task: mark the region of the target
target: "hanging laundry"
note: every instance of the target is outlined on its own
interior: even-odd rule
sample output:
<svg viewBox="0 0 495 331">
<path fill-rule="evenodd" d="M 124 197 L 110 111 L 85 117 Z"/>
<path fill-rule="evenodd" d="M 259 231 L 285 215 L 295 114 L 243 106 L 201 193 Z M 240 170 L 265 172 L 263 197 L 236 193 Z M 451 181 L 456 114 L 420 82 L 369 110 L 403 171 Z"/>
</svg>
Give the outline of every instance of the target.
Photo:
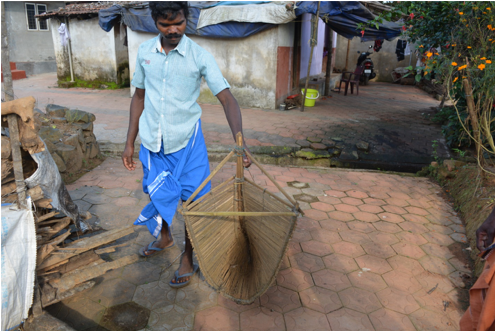
<svg viewBox="0 0 495 331">
<path fill-rule="evenodd" d="M 379 51 L 382 47 L 384 40 L 375 40 L 373 49 L 374 49 L 375 52 L 379 52 Z"/>
<path fill-rule="evenodd" d="M 410 43 L 407 43 L 404 51 L 404 55 L 406 56 L 411 55 Z"/>
<path fill-rule="evenodd" d="M 397 60 L 400 61 L 404 60 L 405 58 L 405 49 L 408 41 L 399 39 L 397 42 L 396 50 Z"/>
<path fill-rule="evenodd" d="M 60 28 L 59 26 L 58 30 L 60 37 L 60 41 L 62 46 L 66 46 L 70 37 L 69 32 L 65 24 L 66 23 L 61 23 Z"/>
</svg>

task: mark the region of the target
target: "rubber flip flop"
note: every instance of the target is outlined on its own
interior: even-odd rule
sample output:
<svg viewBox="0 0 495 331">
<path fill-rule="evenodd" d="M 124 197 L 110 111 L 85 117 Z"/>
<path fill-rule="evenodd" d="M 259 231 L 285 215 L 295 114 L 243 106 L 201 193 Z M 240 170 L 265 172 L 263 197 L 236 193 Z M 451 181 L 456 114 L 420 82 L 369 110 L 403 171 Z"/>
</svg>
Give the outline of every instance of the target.
<svg viewBox="0 0 495 331">
<path fill-rule="evenodd" d="M 186 286 L 190 283 L 192 279 L 194 274 L 198 271 L 199 267 L 199 266 L 194 264 L 193 266 L 193 270 L 191 273 L 187 273 L 180 276 L 179 277 L 178 270 L 175 271 L 174 278 L 172 278 L 176 280 L 177 283 L 172 283 L 172 281 L 171 279 L 169 283 L 170 287 L 175 288 L 181 288 Z M 177 282 L 180 278 L 181 279 L 186 277 L 190 277 L 190 279 L 188 281 L 180 283 Z"/>
<path fill-rule="evenodd" d="M 152 241 L 147 247 L 143 247 L 139 250 L 139 254 L 143 257 L 149 257 L 155 255 L 155 253 L 152 253 L 147 255 L 146 256 L 145 251 L 152 251 L 159 252 L 170 248 L 175 246 L 175 242 L 170 246 L 163 248 L 161 248 L 153 247 L 153 244 L 157 241 Z"/>
</svg>

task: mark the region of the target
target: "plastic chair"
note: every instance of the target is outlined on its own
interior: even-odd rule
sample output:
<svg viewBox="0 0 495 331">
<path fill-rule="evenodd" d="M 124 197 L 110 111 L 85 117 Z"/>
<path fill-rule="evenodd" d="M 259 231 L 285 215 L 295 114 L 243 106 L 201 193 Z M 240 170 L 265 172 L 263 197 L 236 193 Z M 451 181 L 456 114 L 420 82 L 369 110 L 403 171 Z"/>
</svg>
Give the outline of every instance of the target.
<svg viewBox="0 0 495 331">
<path fill-rule="evenodd" d="M 357 95 L 359 95 L 359 88 L 360 76 L 362 75 L 364 68 L 364 66 L 357 66 L 354 72 L 347 72 L 349 71 L 342 72 L 342 77 L 339 84 L 339 94 L 341 90 L 341 86 L 344 81 L 345 85 L 345 91 L 344 96 L 348 95 L 347 94 L 349 85 L 351 86 L 351 94 L 353 94 L 353 87 L 356 86 Z M 348 74 L 348 77 L 346 77 L 346 74 Z"/>
</svg>

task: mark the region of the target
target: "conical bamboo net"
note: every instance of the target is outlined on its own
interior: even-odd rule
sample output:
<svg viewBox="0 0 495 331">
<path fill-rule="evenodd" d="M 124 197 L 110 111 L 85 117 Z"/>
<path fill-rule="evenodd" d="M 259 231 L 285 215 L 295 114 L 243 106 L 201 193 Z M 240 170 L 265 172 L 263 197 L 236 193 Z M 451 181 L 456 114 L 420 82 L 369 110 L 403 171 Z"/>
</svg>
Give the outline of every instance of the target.
<svg viewBox="0 0 495 331">
<path fill-rule="evenodd" d="M 191 204 L 197 192 L 183 205 L 182 214 L 203 275 L 208 283 L 216 290 L 226 297 L 242 304 L 249 304 L 266 291 L 274 281 L 296 224 L 298 207 L 296 202 L 280 188 L 273 179 L 249 153 L 251 159 L 274 183 L 288 199 L 290 204 L 254 183 L 244 178 L 242 163 L 242 136 L 238 134 L 237 160 L 238 164 L 236 176 L 219 185 L 206 195 Z M 205 185 L 234 154 L 233 150 L 219 165 L 205 181 Z"/>
</svg>

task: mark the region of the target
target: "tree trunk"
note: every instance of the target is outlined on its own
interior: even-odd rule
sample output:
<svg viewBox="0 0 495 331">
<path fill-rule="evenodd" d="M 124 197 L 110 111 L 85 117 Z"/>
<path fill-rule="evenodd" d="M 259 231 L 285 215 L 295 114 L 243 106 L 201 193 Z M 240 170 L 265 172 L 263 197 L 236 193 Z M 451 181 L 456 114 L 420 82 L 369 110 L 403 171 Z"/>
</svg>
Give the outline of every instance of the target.
<svg viewBox="0 0 495 331">
<path fill-rule="evenodd" d="M 9 52 L 8 43 L 7 28 L 5 20 L 5 3 L 3 0 L 1 3 L 1 39 L 2 37 L 1 46 L 1 64 L 3 77 L 4 89 L 5 96 L 3 101 L 12 101 L 14 98 L 12 79 L 12 75 L 10 67 Z"/>
<path fill-rule="evenodd" d="M 327 42 L 328 55 L 327 56 L 326 74 L 325 85 L 325 96 L 329 96 L 330 92 L 330 85 L 332 69 L 331 67 L 332 59 L 333 47 L 332 43 L 333 43 L 332 37 L 333 33 L 332 29 L 329 29 L 329 32 Z"/>
</svg>

